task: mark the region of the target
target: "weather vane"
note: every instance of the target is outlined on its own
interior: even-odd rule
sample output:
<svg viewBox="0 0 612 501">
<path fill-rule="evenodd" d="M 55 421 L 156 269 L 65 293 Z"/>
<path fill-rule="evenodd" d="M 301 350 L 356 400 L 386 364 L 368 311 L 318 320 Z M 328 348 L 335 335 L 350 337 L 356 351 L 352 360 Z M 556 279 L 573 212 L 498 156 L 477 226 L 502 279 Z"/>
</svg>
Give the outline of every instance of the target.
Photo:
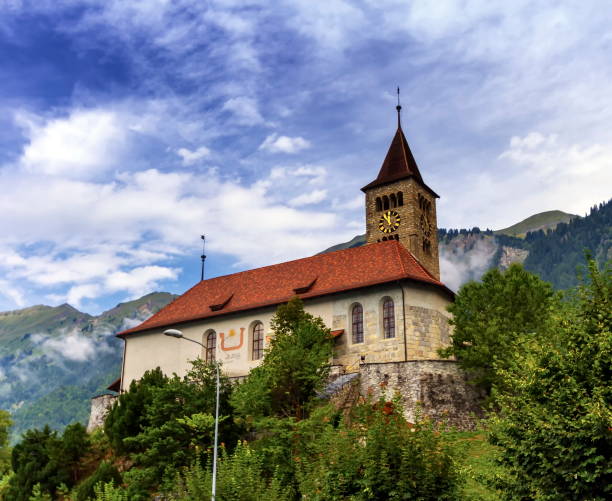
<svg viewBox="0 0 612 501">
<path fill-rule="evenodd" d="M 397 104 L 396 108 L 398 115 L 398 127 L 401 127 L 400 114 L 401 110 L 400 99 L 400 89 L 398 85 L 397 90 Z"/>
<path fill-rule="evenodd" d="M 201 235 L 202 243 L 203 247 L 202 248 L 201 263 L 202 261 L 201 270 L 201 281 L 205 280 L 204 279 L 204 269 L 206 256 L 205 253 L 205 235 Z"/>
</svg>

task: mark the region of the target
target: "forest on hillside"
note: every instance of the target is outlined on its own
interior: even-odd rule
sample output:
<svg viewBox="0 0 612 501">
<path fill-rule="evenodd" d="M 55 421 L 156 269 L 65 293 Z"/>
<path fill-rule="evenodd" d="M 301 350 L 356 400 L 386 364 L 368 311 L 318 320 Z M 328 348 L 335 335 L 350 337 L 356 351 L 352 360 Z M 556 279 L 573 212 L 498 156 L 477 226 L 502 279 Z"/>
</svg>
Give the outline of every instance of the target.
<svg viewBox="0 0 612 501">
<path fill-rule="evenodd" d="M 582 218 L 576 217 L 567 223 L 561 222 L 553 229 L 527 232 L 525 239 L 497 233 L 489 229 L 481 230 L 477 227 L 470 229 L 438 229 L 439 243 L 448 244 L 457 238 L 477 235 L 495 239 L 498 244 L 497 253 L 491 258 L 490 267 L 499 266 L 499 259 L 504 247 L 527 250 L 528 254 L 523 264 L 527 270 L 536 274 L 559 290 L 571 288 L 578 284 L 580 271 L 584 264 L 585 252 L 589 253 L 600 266 L 612 257 L 612 200 L 591 207 L 589 214 Z"/>
</svg>

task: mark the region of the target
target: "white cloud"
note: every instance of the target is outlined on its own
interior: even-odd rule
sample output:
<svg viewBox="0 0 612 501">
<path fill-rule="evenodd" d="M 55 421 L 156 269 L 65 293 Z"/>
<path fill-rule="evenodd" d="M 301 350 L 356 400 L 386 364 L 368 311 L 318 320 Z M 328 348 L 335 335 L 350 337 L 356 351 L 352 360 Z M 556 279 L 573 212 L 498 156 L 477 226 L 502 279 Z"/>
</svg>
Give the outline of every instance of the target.
<svg viewBox="0 0 612 501">
<path fill-rule="evenodd" d="M 107 110 L 86 110 L 76 109 L 65 118 L 54 118 L 43 123 L 38 118 L 23 112 L 17 113 L 15 120 L 25 129 L 29 142 L 25 147 L 21 159 L 21 166 L 31 173 L 73 178 L 90 177 L 114 166 L 114 161 L 123 144 L 125 132 L 120 124 L 116 114 Z"/>
<path fill-rule="evenodd" d="M 81 307 L 81 304 L 84 299 L 94 299 L 102 293 L 102 288 L 99 284 L 93 283 L 85 284 L 72 286 L 68 291 L 66 297 L 66 302 L 78 309 Z"/>
<path fill-rule="evenodd" d="M 109 291 L 120 291 L 125 290 L 138 296 L 149 292 L 155 288 L 160 281 L 170 279 L 175 279 L 180 270 L 155 265 L 153 266 L 146 266 L 133 268 L 129 272 L 121 271 L 115 271 L 106 278 L 105 285 Z"/>
<path fill-rule="evenodd" d="M 22 291 L 17 288 L 16 286 L 5 280 L 0 280 L 0 293 L 11 300 L 14 305 L 20 308 L 26 306 L 26 300 L 24 295 Z"/>
<path fill-rule="evenodd" d="M 257 101 L 255 99 L 248 97 L 234 97 L 227 100 L 223 105 L 222 110 L 231 112 L 235 117 L 238 123 L 248 126 L 259 125 L 265 123 L 264 119 L 260 113 Z"/>
<path fill-rule="evenodd" d="M 177 154 L 182 158 L 183 165 L 188 166 L 196 163 L 200 160 L 209 156 L 211 152 L 206 146 L 201 146 L 196 149 L 192 151 L 186 148 L 181 148 L 177 150 Z"/>
<path fill-rule="evenodd" d="M 440 191 L 447 194 L 437 212 L 444 214 L 451 227 L 460 227 L 459 218 L 465 219 L 465 214 L 470 214 L 474 224 L 495 229 L 506 227 L 539 212 L 558 209 L 583 216 L 593 204 L 609 200 L 612 183 L 612 146 L 601 144 L 566 144 L 560 135 L 533 131 L 524 135 L 510 138 L 507 149 L 500 153 L 491 168 L 466 176 L 464 181 L 469 190 L 457 190 L 452 181 L 447 181 Z M 453 213 L 448 212 L 452 205 Z"/>
<path fill-rule="evenodd" d="M 108 350 L 107 345 L 96 341 L 92 338 L 86 337 L 76 331 L 73 331 L 56 338 L 45 338 L 42 334 L 32 338 L 38 341 L 43 340 L 42 345 L 43 349 L 52 357 L 60 360 L 63 359 L 80 362 L 84 362 L 93 358 L 98 351 L 103 350 Z"/>
<path fill-rule="evenodd" d="M 266 138 L 259 147 L 259 149 L 273 153 L 284 153 L 293 154 L 308 148 L 312 145 L 310 142 L 301 137 L 290 137 L 274 133 L 266 137 Z"/>
<path fill-rule="evenodd" d="M 296 207 L 307 205 L 316 204 L 324 200 L 327 196 L 327 190 L 315 190 L 308 193 L 304 193 L 289 201 L 289 205 Z"/>
</svg>

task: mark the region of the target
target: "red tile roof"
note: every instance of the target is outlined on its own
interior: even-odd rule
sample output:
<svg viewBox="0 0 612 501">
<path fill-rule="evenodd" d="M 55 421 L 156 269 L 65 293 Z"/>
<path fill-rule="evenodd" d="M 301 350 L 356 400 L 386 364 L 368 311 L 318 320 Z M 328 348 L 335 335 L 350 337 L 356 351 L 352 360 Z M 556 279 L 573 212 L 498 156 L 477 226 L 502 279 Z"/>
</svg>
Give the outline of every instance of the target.
<svg viewBox="0 0 612 501">
<path fill-rule="evenodd" d="M 314 256 L 205 280 L 199 283 L 140 325 L 122 332 L 118 336 L 177 324 L 265 306 L 276 305 L 286 302 L 296 295 L 296 290 L 306 290 L 298 296 L 304 299 L 405 279 L 426 283 L 441 288 L 449 294 L 454 294 L 426 271 L 409 251 L 397 241 L 386 241 Z M 221 303 L 229 298 L 228 302 L 220 308 Z"/>
<path fill-rule="evenodd" d="M 403 179 L 413 177 L 425 188 L 435 196 L 439 198 L 438 195 L 425 184 L 420 173 L 419 169 L 402 130 L 399 125 L 382 165 L 377 178 L 361 189 L 365 191 L 371 188 L 380 186 Z"/>
</svg>

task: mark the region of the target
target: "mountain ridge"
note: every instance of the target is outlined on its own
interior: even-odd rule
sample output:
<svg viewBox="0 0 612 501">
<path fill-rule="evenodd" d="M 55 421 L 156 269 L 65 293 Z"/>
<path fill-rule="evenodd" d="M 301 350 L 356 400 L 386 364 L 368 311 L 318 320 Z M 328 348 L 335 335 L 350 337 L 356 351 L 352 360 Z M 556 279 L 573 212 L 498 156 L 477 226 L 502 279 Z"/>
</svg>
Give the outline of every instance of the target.
<svg viewBox="0 0 612 501">
<path fill-rule="evenodd" d="M 177 297 L 167 292 L 154 292 L 137 299 L 118 304 L 95 317 L 66 304 L 57 306 L 36 305 L 0 314 L 0 408 L 9 410 L 15 423 L 12 432 L 12 442 L 26 429 L 48 425 L 59 430 L 70 423 L 76 421 L 86 422 L 89 412 L 89 402 L 92 395 L 101 391 L 116 378 L 120 371 L 122 344 L 114 335 L 129 325 L 143 321 Z"/>
</svg>

